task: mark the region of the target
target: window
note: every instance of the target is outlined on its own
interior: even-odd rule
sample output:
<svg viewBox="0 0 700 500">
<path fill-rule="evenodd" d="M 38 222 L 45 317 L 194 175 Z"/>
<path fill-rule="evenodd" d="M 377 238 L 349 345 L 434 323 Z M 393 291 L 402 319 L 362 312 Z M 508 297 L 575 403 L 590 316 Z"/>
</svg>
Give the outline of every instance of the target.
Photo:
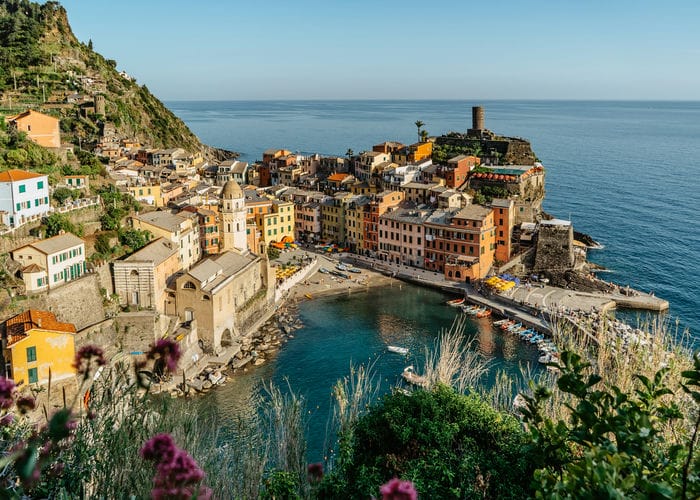
<svg viewBox="0 0 700 500">
<path fill-rule="evenodd" d="M 16 205 L 16 210 L 19 211 L 21 210 L 21 205 L 22 204 L 18 203 Z"/>
<path fill-rule="evenodd" d="M 190 289 L 195 290 L 196 288 L 195 284 L 193 282 L 189 281 L 183 285 L 184 290 L 185 289 Z"/>
<path fill-rule="evenodd" d="M 44 182 L 42 181 L 38 181 L 37 188 L 39 189 L 43 189 L 44 185 Z"/>
<path fill-rule="evenodd" d="M 27 358 L 27 362 L 34 362 L 37 360 L 36 355 L 36 348 L 37 347 L 33 346 L 32 347 L 28 347 L 26 348 Z"/>
<path fill-rule="evenodd" d="M 22 184 L 20 185 L 19 186 L 19 193 L 25 193 L 26 191 L 26 185 Z"/>
<path fill-rule="evenodd" d="M 38 375 L 37 368 L 32 368 L 28 370 L 28 373 L 29 383 L 37 383 L 38 381 Z"/>
</svg>

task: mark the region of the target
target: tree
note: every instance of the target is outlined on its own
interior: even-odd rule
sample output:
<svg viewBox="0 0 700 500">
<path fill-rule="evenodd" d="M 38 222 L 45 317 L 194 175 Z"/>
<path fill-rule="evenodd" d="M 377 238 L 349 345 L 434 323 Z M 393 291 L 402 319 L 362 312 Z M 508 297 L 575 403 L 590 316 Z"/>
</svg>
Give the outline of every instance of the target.
<svg viewBox="0 0 700 500">
<path fill-rule="evenodd" d="M 107 255 L 111 254 L 114 250 L 110 243 L 110 237 L 109 233 L 102 233 L 97 236 L 95 243 L 95 249 L 99 254 L 103 255 Z"/>
<path fill-rule="evenodd" d="M 421 130 L 425 123 L 420 120 L 416 120 L 415 124 L 417 128 L 419 142 L 421 138 Z"/>
<path fill-rule="evenodd" d="M 450 387 L 438 384 L 433 390 L 417 390 L 407 395 L 400 392 L 393 393 L 372 406 L 366 415 L 361 417 L 352 431 L 349 454 L 345 455 L 341 450 L 340 456 L 347 456 L 324 482 L 326 498 L 367 498 L 378 490 L 379 486 L 393 477 L 412 480 L 421 498 L 526 498 L 534 495 L 529 486 L 535 465 L 531 458 L 532 452 L 528 445 L 528 437 L 515 417 L 495 410 L 477 395 L 461 395 Z"/>
<path fill-rule="evenodd" d="M 64 214 L 55 213 L 46 218 L 46 237 L 50 237 L 54 236 L 58 234 L 62 231 L 76 233 L 76 228 Z"/>
<path fill-rule="evenodd" d="M 428 131 L 426 130 L 421 130 L 420 133 L 419 132 L 421 142 L 427 142 L 429 135 Z"/>
<path fill-rule="evenodd" d="M 133 252 L 143 247 L 148 243 L 152 236 L 150 232 L 136 229 L 127 229 L 119 232 L 119 239 L 121 244 L 129 247 Z"/>
<path fill-rule="evenodd" d="M 59 187 L 54 190 L 52 195 L 53 199 L 60 205 L 63 205 L 67 199 L 73 197 L 73 192 L 68 188 L 63 187 Z"/>
</svg>

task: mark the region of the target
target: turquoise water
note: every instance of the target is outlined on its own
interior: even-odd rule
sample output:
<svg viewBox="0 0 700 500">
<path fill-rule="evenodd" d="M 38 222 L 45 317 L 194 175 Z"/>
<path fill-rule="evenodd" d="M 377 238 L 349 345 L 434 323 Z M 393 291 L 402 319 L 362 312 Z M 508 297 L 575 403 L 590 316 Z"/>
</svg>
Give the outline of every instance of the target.
<svg viewBox="0 0 700 500">
<path fill-rule="evenodd" d="M 217 389 L 204 398 L 206 404 L 213 404 L 225 422 L 234 417 L 260 389 L 259 383 L 270 380 L 284 389 L 288 386 L 306 399 L 309 419 L 309 460 L 319 460 L 326 455 L 324 448 L 331 411 L 331 391 L 335 382 L 349 374 L 351 364 L 370 366 L 384 393 L 401 381 L 400 373 L 409 363 L 421 368 L 426 347 L 432 347 L 439 331 L 450 327 L 459 310 L 444 304 L 450 297 L 436 291 L 398 283 L 394 286 L 372 289 L 354 294 L 320 298 L 301 303 L 299 312 L 305 326 L 279 352 L 273 362 L 232 378 L 227 385 Z M 520 364 L 530 365 L 537 371 L 537 349 L 497 330 L 488 319 L 469 320 L 465 330 L 465 340 L 474 342 L 473 346 L 490 364 L 490 371 L 483 381 L 488 385 L 497 371 L 502 370 L 517 376 Z M 395 345 L 410 348 L 409 357 L 387 352 L 386 345 Z"/>
</svg>

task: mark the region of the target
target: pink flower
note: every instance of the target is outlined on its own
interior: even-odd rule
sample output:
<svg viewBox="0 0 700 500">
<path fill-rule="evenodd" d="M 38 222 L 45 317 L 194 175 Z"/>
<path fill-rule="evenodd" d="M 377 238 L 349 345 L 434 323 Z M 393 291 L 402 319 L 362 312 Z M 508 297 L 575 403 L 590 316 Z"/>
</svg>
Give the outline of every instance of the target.
<svg viewBox="0 0 700 500">
<path fill-rule="evenodd" d="M 175 499 L 190 500 L 196 492 L 197 500 L 208 500 L 212 493 L 210 489 L 200 484 L 206 476 L 194 460 L 187 452 L 178 448 L 169 434 L 158 434 L 145 443 L 140 452 L 144 459 L 156 461 L 156 474 L 153 481 L 154 486 L 151 492 L 152 499 Z"/>
<path fill-rule="evenodd" d="M 10 379 L 0 377 L 0 409 L 7 409 L 11 407 L 14 402 L 13 398 L 15 387 L 14 382 Z"/>
<path fill-rule="evenodd" d="M 86 379 L 91 372 L 92 362 L 93 360 L 96 366 L 103 366 L 107 363 L 104 358 L 104 352 L 100 347 L 93 345 L 85 345 L 79 349 L 75 356 L 73 366 L 79 374 L 83 375 Z"/>
<path fill-rule="evenodd" d="M 408 481 L 403 481 L 397 478 L 394 478 L 380 488 L 380 492 L 383 500 L 416 500 L 418 497 L 417 493 L 412 482 Z"/>
<path fill-rule="evenodd" d="M 173 373 L 176 371 L 178 362 L 181 356 L 181 352 L 178 344 L 170 339 L 160 339 L 153 345 L 147 354 L 147 359 L 163 359 L 168 370 Z"/>
</svg>

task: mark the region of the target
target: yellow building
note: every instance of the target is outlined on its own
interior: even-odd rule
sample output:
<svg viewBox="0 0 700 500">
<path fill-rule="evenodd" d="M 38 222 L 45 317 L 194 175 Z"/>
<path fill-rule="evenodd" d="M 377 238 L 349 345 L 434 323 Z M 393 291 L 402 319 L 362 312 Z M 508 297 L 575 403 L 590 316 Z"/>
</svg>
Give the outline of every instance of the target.
<svg viewBox="0 0 700 500">
<path fill-rule="evenodd" d="M 128 186 L 127 189 L 131 196 L 138 201 L 156 207 L 161 207 L 165 206 L 161 195 L 161 186 L 157 183 L 152 185 L 142 185 Z"/>
<path fill-rule="evenodd" d="M 261 234 L 261 241 L 266 246 L 274 242 L 281 242 L 285 236 L 294 240 L 295 215 L 293 202 L 288 202 L 277 200 L 272 200 L 271 205 L 271 211 L 267 213 L 255 214 L 255 222 Z"/>
<path fill-rule="evenodd" d="M 60 119 L 33 110 L 29 110 L 19 114 L 7 117 L 6 120 L 9 126 L 21 132 L 25 132 L 30 140 L 41 146 L 49 148 L 60 148 L 61 144 L 60 139 Z"/>
<path fill-rule="evenodd" d="M 44 384 L 48 382 L 50 369 L 52 381 L 68 378 L 76 374 L 73 365 L 75 353 L 74 337 L 77 331 L 73 324 L 58 322 L 51 312 L 30 309 L 7 320 L 3 342 L 3 362 L 7 377 L 13 379 L 17 385 L 26 384 Z"/>
</svg>

